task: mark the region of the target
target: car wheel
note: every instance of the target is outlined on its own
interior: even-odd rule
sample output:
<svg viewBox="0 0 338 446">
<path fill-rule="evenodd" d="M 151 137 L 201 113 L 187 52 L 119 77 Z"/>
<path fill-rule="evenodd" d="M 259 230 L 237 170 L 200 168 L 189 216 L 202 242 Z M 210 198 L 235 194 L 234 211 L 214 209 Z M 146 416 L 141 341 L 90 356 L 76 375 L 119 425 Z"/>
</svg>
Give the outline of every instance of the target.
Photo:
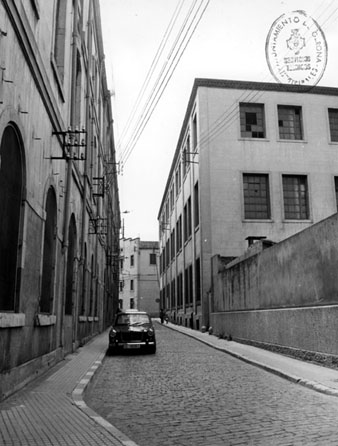
<svg viewBox="0 0 338 446">
<path fill-rule="evenodd" d="M 108 347 L 106 354 L 108 356 L 112 356 L 116 354 L 116 348 L 110 347 Z"/>
<path fill-rule="evenodd" d="M 156 345 L 152 345 L 148 347 L 148 353 L 151 354 L 155 354 L 156 352 Z"/>
</svg>

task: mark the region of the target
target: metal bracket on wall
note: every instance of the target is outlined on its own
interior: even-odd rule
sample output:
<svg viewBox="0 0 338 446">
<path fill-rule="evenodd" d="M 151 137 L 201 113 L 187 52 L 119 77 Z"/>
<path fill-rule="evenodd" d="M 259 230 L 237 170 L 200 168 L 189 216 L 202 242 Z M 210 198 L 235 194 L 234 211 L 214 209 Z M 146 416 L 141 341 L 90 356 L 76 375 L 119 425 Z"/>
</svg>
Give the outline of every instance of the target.
<svg viewBox="0 0 338 446">
<path fill-rule="evenodd" d="M 77 161 L 84 161 L 86 158 L 85 154 L 86 140 L 86 133 L 87 133 L 85 129 L 79 130 L 76 128 L 73 130 L 70 126 L 67 131 L 57 132 L 52 132 L 52 134 L 61 137 L 62 141 L 62 156 L 52 156 L 48 159 L 60 159 L 67 160 L 71 159 Z"/>
</svg>

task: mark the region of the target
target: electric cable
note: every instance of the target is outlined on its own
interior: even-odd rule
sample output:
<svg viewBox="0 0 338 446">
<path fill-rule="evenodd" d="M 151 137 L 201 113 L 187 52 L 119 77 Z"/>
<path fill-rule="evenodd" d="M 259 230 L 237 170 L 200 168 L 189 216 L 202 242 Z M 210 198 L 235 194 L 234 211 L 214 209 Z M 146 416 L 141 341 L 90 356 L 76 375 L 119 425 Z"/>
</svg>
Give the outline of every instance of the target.
<svg viewBox="0 0 338 446">
<path fill-rule="evenodd" d="M 125 135 L 129 129 L 132 121 L 136 113 L 137 109 L 148 86 L 151 78 L 154 72 L 156 67 L 165 47 L 169 37 L 176 22 L 181 10 L 185 0 L 180 0 L 175 9 L 168 26 L 163 36 L 160 44 L 153 59 L 150 67 L 137 98 L 130 115 L 120 137 L 119 148 Z"/>
<path fill-rule="evenodd" d="M 193 4 L 190 7 L 188 12 L 172 46 L 159 74 L 144 106 L 140 116 L 136 124 L 131 136 L 122 153 L 122 159 L 125 155 L 130 149 L 130 147 L 135 139 L 135 134 L 137 134 L 140 127 L 144 118 L 144 114 L 148 114 L 149 103 L 152 103 L 153 98 L 154 94 L 158 94 L 157 87 L 160 82 L 164 72 L 169 64 L 169 70 L 172 63 L 171 60 L 172 53 L 174 52 L 178 41 L 179 41 L 188 22 L 195 6 L 198 0 L 194 0 Z"/>
<path fill-rule="evenodd" d="M 133 150 L 140 136 L 153 113 L 166 87 L 174 72 L 186 49 L 186 48 L 190 41 L 210 1 L 211 0 L 207 0 L 207 1 L 202 11 L 195 24 L 191 33 L 186 42 L 184 40 L 188 34 L 197 15 L 202 6 L 203 2 L 199 5 L 197 12 L 196 12 L 192 21 L 189 26 L 179 47 L 174 56 L 173 61 L 169 67 L 169 71 L 170 70 L 178 54 L 179 54 L 178 59 L 175 64 L 170 74 L 168 70 L 165 76 L 161 83 L 159 88 L 162 88 L 162 91 L 158 90 L 157 93 L 157 97 L 153 96 L 150 103 L 151 109 L 147 111 L 146 115 L 143 118 L 138 128 L 136 133 L 131 141 L 130 146 L 126 152 L 124 161 L 126 162 Z M 184 45 L 183 49 L 179 55 L 182 45 Z"/>
</svg>

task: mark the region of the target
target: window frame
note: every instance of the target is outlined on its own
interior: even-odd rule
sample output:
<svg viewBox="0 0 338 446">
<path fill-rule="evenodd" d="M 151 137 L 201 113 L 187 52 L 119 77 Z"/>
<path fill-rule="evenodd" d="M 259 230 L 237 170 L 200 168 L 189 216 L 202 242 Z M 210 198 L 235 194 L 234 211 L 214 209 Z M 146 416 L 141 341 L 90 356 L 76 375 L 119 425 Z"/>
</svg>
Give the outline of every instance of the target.
<svg viewBox="0 0 338 446">
<path fill-rule="evenodd" d="M 294 142 L 303 141 L 305 140 L 304 133 L 304 120 L 303 107 L 300 105 L 278 104 L 277 105 L 277 118 L 278 136 L 278 140 L 281 141 Z M 296 110 L 300 111 L 299 126 L 300 134 L 300 138 L 295 138 L 297 137 L 292 138 L 282 137 L 281 135 L 280 128 L 281 130 L 280 121 L 281 121 L 280 116 L 280 110 L 292 110 L 296 111 Z M 293 120 L 293 124 L 294 124 L 295 124 L 295 120 Z M 287 122 L 291 122 L 292 121 L 288 121 L 284 120 Z M 288 134 L 292 135 L 291 134 L 290 131 Z M 293 125 L 293 129 L 295 126 Z M 291 126 L 289 126 L 290 130 Z M 294 135 L 296 136 L 295 132 Z"/>
<path fill-rule="evenodd" d="M 271 221 L 272 219 L 271 203 L 270 184 L 270 176 L 268 173 L 256 172 L 242 172 L 243 202 L 243 219 L 251 221 Z M 258 179 L 265 178 L 266 193 L 264 197 L 261 196 L 247 196 L 245 191 L 250 189 L 245 187 L 245 177 L 250 178 L 256 177 Z M 249 203 L 245 200 L 251 198 L 262 199 L 264 198 L 265 200 L 264 206 L 266 207 L 266 216 L 258 216 L 256 217 L 252 216 L 248 216 L 248 212 L 257 212 L 262 213 L 262 210 L 258 211 L 259 210 L 253 211 L 254 210 L 249 211 L 246 206 L 262 207 L 262 203 L 252 201 Z M 257 183 L 250 182 L 246 184 L 255 184 Z M 256 184 L 261 184 L 260 182 Z"/>
<path fill-rule="evenodd" d="M 267 138 L 266 133 L 265 105 L 264 103 L 244 102 L 239 102 L 239 114 L 240 136 L 242 139 L 259 140 L 263 140 Z M 261 123 L 262 131 L 258 130 L 254 131 L 251 128 L 253 126 L 259 127 L 257 116 L 257 111 L 252 111 L 255 109 L 260 109 L 261 113 L 261 117 L 262 125 Z M 255 124 L 252 123 L 248 124 L 246 119 L 247 113 L 255 114 L 256 120 Z M 250 131 L 250 132 L 255 133 L 262 133 L 262 136 L 252 135 L 246 135 L 245 133 L 249 132 L 248 127 L 250 124 Z"/>
<path fill-rule="evenodd" d="M 338 213 L 338 176 L 336 175 L 335 174 L 334 179 L 335 196 L 336 209 Z"/>
<path fill-rule="evenodd" d="M 329 128 L 330 142 L 333 143 L 338 143 L 338 108 L 334 108 L 330 107 L 329 109 L 328 107 L 328 122 Z M 331 117 L 330 116 L 330 112 L 335 112 L 337 121 L 336 123 L 332 123 Z M 332 128 L 331 124 L 335 124 L 336 124 L 337 128 L 336 129 Z M 334 132 L 336 132 L 336 139 L 333 139 L 332 137 Z"/>
<path fill-rule="evenodd" d="M 283 217 L 285 221 L 290 221 L 294 222 L 303 221 L 308 221 L 311 219 L 310 204 L 309 184 L 308 175 L 304 174 L 295 174 L 282 174 L 282 189 L 283 197 L 282 201 L 283 205 Z M 298 190 L 291 190 L 292 195 L 293 193 L 294 198 L 293 202 L 291 201 L 288 203 L 285 202 L 286 197 L 285 193 L 286 191 L 284 179 L 290 179 L 291 178 L 299 180 L 304 179 L 306 188 L 305 191 L 305 198 L 306 214 L 305 218 L 302 214 L 302 210 L 300 208 L 299 214 L 299 218 L 293 218 L 290 214 L 291 210 L 288 210 L 288 215 L 286 211 L 286 206 L 294 206 L 294 207 L 298 206 L 302 207 L 302 201 L 303 199 L 302 194 L 300 181 L 298 181 Z M 297 192 L 298 196 L 295 196 Z"/>
</svg>

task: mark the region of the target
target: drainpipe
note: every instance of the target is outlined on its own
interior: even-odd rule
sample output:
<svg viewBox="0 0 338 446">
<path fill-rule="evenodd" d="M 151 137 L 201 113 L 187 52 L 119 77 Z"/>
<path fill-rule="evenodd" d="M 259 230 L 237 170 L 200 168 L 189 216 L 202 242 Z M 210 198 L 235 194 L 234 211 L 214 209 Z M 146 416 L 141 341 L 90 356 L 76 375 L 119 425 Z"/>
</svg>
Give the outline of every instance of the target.
<svg viewBox="0 0 338 446">
<path fill-rule="evenodd" d="M 89 154 L 92 138 L 91 132 L 90 101 L 91 96 L 90 91 L 91 56 L 92 54 L 92 33 L 91 10 L 90 8 L 88 16 L 89 17 L 88 24 L 88 55 L 86 77 L 86 129 L 87 133 L 86 137 L 85 156 L 84 164 L 83 187 L 82 212 L 81 231 L 81 255 L 82 277 L 82 286 L 79 287 L 79 292 L 83 293 L 83 286 L 87 288 L 87 284 L 84 282 L 86 279 L 86 272 L 85 274 L 86 265 L 83 263 L 85 258 L 85 251 L 86 231 L 87 227 L 86 222 L 86 218 L 87 214 L 86 210 L 87 206 L 88 186 Z M 78 316 L 75 322 L 76 332 L 77 334 L 78 320 Z M 78 313 L 78 304 L 76 307 L 76 313 Z M 86 302 L 85 307 L 86 309 Z"/>
<path fill-rule="evenodd" d="M 64 327 L 65 297 L 67 270 L 67 255 L 69 244 L 68 230 L 70 215 L 72 177 L 73 161 L 70 157 L 67 162 L 67 171 L 66 184 L 64 216 L 63 239 L 62 251 L 64 259 L 63 284 L 63 294 L 62 317 L 62 344 L 64 347 L 64 340 L 65 336 Z M 77 22 L 78 0 L 74 0 L 73 25 L 72 50 L 73 48 L 72 59 L 71 99 L 70 124 L 73 129 L 75 123 L 75 117 L 76 85 L 76 74 L 77 54 L 76 47 L 78 35 L 77 32 Z"/>
</svg>

